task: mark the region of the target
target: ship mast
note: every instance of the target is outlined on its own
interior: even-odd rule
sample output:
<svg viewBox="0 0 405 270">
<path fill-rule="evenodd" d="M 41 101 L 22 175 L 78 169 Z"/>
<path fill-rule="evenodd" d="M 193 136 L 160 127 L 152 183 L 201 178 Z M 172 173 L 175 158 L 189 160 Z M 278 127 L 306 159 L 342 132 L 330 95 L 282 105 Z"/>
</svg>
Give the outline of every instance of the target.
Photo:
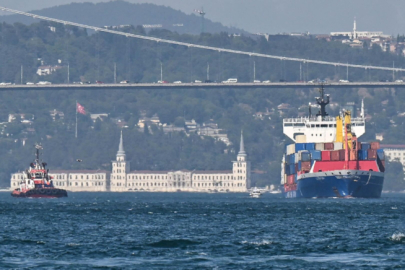
<svg viewBox="0 0 405 270">
<path fill-rule="evenodd" d="M 39 157 L 40 153 L 39 150 L 43 148 L 42 147 L 40 144 L 36 144 L 35 146 L 36 150 L 36 163 L 39 164 Z"/>
<path fill-rule="evenodd" d="M 320 116 L 322 121 L 323 120 L 324 120 L 326 116 L 328 116 L 325 109 L 327 104 L 329 104 L 330 100 L 329 99 L 329 94 L 326 95 L 326 99 L 325 100 L 324 90 L 324 86 L 322 83 L 319 91 L 321 95 L 320 97 L 316 97 L 316 100 L 318 104 L 321 107 L 319 112 L 315 115 L 318 117 Z"/>
</svg>

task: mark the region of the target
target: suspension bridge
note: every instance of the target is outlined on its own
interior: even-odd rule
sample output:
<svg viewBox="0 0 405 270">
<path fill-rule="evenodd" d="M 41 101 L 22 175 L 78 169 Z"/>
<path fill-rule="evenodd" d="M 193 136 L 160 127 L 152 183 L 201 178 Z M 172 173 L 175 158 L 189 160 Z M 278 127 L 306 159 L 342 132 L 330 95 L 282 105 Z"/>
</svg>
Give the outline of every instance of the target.
<svg viewBox="0 0 405 270">
<path fill-rule="evenodd" d="M 195 44 L 191 43 L 175 41 L 171 40 L 142 35 L 128 33 L 106 28 L 93 26 L 52 18 L 12 9 L 0 6 L 0 10 L 29 17 L 36 19 L 68 25 L 91 30 L 129 37 L 139 39 L 175 45 L 214 51 L 234 54 L 252 56 L 260 58 L 266 58 L 275 59 L 283 61 L 289 61 L 333 66 L 338 67 L 343 67 L 358 68 L 368 70 L 381 70 L 397 72 L 405 71 L 403 68 L 389 67 L 344 63 L 327 61 L 315 60 L 301 58 L 282 56 L 272 55 L 260 53 L 243 51 L 209 46 Z"/>
</svg>

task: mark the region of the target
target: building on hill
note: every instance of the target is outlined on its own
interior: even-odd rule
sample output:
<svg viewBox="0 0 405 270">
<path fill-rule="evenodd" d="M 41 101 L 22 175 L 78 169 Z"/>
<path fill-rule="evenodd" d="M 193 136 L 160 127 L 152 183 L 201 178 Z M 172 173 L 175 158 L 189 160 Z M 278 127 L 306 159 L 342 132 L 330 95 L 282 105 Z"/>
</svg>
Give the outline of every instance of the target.
<svg viewBox="0 0 405 270">
<path fill-rule="evenodd" d="M 384 154 L 386 158 L 386 160 L 391 161 L 396 161 L 401 163 L 405 172 L 405 145 L 388 145 L 390 144 L 384 145 L 382 143 L 381 148 L 384 149 Z M 405 181 L 405 177 L 404 175 L 404 179 Z"/>
<path fill-rule="evenodd" d="M 55 187 L 64 189 L 75 192 L 83 191 L 92 192 L 101 192 L 105 191 L 120 192 L 142 191 L 153 192 L 175 192 L 179 191 L 192 192 L 245 192 L 251 187 L 251 166 L 244 148 L 243 134 L 241 134 L 240 149 L 236 161 L 233 161 L 232 169 L 228 171 L 199 171 L 195 170 L 191 171 L 187 170 L 169 171 L 130 171 L 130 162 L 126 160 L 126 154 L 124 149 L 122 131 L 116 159 L 112 161 L 112 172 L 100 170 L 61 170 L 49 171 Z M 23 176 L 22 172 L 11 174 L 11 189 L 17 188 Z"/>
</svg>

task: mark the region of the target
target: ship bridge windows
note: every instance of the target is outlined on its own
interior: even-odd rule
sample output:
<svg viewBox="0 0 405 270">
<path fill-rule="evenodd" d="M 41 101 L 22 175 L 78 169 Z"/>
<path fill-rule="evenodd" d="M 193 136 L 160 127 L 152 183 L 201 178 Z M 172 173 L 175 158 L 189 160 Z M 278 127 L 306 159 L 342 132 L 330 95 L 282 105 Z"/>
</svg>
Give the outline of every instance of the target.
<svg viewBox="0 0 405 270">
<path fill-rule="evenodd" d="M 321 128 L 327 128 L 328 126 L 328 124 L 321 124 Z"/>
<path fill-rule="evenodd" d="M 303 123 L 295 123 L 294 126 L 299 127 L 303 127 L 306 125 Z"/>
</svg>

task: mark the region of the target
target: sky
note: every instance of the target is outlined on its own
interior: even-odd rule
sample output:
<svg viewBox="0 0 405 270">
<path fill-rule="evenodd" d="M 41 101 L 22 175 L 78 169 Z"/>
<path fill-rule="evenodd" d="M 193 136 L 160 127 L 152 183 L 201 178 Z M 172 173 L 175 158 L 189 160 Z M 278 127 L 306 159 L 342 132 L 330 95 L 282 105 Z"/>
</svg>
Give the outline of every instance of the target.
<svg viewBox="0 0 405 270">
<path fill-rule="evenodd" d="M 314 34 L 327 33 L 335 31 L 351 31 L 353 27 L 353 21 L 355 16 L 357 21 L 357 31 L 382 31 L 386 34 L 405 34 L 405 0 L 399 0 L 125 0 L 132 3 L 150 3 L 168 6 L 189 14 L 195 9 L 203 7 L 207 18 L 213 21 L 220 22 L 226 26 L 234 26 L 253 33 L 303 32 L 308 31 Z M 68 4 L 74 2 L 107 2 L 107 0 L 0 0 L 0 6 L 26 11 L 36 10 L 57 5 Z"/>
</svg>

